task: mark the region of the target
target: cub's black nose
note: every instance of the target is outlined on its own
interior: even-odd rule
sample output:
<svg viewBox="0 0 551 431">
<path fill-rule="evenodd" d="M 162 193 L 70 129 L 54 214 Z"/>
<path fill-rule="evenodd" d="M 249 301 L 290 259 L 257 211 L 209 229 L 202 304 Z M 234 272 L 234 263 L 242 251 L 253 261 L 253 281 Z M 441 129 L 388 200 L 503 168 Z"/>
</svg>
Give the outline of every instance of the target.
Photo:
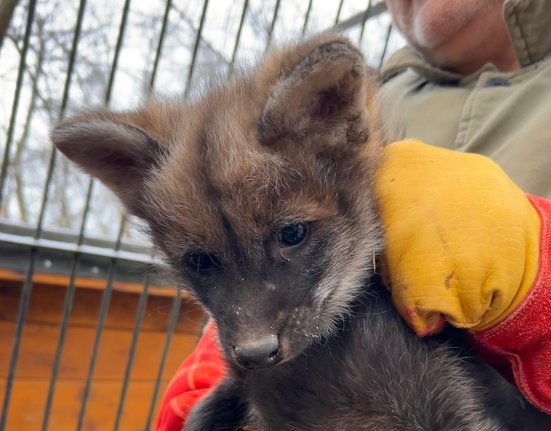
<svg viewBox="0 0 551 431">
<path fill-rule="evenodd" d="M 233 347 L 236 359 L 239 364 L 249 369 L 266 367 L 274 365 L 281 361 L 282 357 L 280 350 L 279 341 L 277 335 L 268 335 L 250 341 L 244 342 Z"/>
</svg>

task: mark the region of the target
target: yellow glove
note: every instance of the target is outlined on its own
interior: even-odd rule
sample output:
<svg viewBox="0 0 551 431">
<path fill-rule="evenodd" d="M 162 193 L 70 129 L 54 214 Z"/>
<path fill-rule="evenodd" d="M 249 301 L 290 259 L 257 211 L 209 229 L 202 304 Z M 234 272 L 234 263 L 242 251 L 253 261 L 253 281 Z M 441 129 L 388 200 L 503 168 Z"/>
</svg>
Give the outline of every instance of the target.
<svg viewBox="0 0 551 431">
<path fill-rule="evenodd" d="M 376 185 L 380 201 L 386 242 L 383 263 L 384 282 L 391 287 L 393 301 L 397 309 L 418 335 L 422 336 L 437 332 L 443 326 L 444 318 L 457 327 L 479 330 L 496 324 L 521 302 L 536 277 L 538 263 L 540 220 L 538 214 L 524 194 L 495 163 L 482 156 L 455 152 L 426 145 L 409 139 L 386 146 Z"/>
</svg>

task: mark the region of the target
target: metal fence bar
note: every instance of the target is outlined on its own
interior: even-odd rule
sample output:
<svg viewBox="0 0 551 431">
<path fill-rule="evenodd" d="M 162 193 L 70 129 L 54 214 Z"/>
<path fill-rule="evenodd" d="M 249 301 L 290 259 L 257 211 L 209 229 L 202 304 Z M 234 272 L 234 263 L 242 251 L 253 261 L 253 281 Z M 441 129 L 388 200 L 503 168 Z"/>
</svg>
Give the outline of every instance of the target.
<svg viewBox="0 0 551 431">
<path fill-rule="evenodd" d="M 178 319 L 181 302 L 181 294 L 177 287 L 175 293 L 176 293 L 173 300 L 164 343 L 162 350 L 159 367 L 157 371 L 154 387 L 147 416 L 146 423 L 144 429 L 147 430 L 151 429 L 151 425 L 153 418 L 154 410 L 159 391 L 160 383 L 164 369 L 165 364 L 173 333 L 175 329 Z"/>
<path fill-rule="evenodd" d="M 80 431 L 83 425 L 89 395 L 98 352 L 105 321 L 108 313 L 113 286 L 114 277 L 117 260 L 112 258 L 109 262 L 108 273 L 105 290 L 103 291 L 98 320 L 96 327 L 96 332 L 90 357 L 89 365 L 86 377 L 85 386 L 83 390 L 81 405 L 77 421 L 77 431 Z M 106 89 L 104 99 L 105 105 L 109 105 L 111 98 L 114 81 L 123 41 L 126 28 L 130 4 L 130 0 L 125 0 L 119 28 L 118 36 L 113 57 L 109 78 Z M 115 251 L 119 250 L 121 245 L 122 239 L 126 224 L 126 218 L 123 214 L 121 218 L 116 242 L 114 248 Z M 85 213 L 89 212 L 91 193 L 87 197 Z M 89 188 L 92 188 L 94 179 L 90 178 Z"/>
<path fill-rule="evenodd" d="M 375 17 L 383 13 L 387 10 L 386 5 L 383 0 L 374 5 L 370 8 L 369 13 L 363 12 L 358 13 L 347 19 L 338 23 L 335 27 L 335 31 L 336 30 L 342 31 L 361 24 L 367 20 Z"/>
<path fill-rule="evenodd" d="M 113 258 L 119 261 L 142 263 L 150 264 L 155 263 L 150 254 L 121 250 L 116 250 L 112 248 L 106 248 L 98 246 L 94 246 L 85 244 L 79 246 L 77 243 L 69 243 L 64 241 L 45 239 L 36 239 L 25 237 L 15 234 L 5 233 L 0 231 L 0 242 L 8 244 L 24 246 L 28 248 L 35 248 L 44 250 L 77 253 L 93 257 L 106 258 Z"/>
<path fill-rule="evenodd" d="M 79 411 L 76 430 L 79 431 L 82 429 L 85 414 L 91 388 L 93 374 L 95 369 L 96 361 L 104 326 L 108 311 L 112 292 L 116 263 L 116 259 L 111 259 L 108 271 L 105 289 L 103 291 L 98 320 L 96 327 L 96 331 L 90 356 L 90 360 L 86 376 L 84 388 L 82 394 L 81 407 Z M 121 222 L 119 229 L 117 241 L 115 248 L 119 250 L 121 243 L 122 236 L 124 229 L 125 223 Z"/>
<path fill-rule="evenodd" d="M 0 422 L 0 431 L 4 431 L 9 405 L 9 400 L 11 392 L 17 359 L 19 353 L 20 341 L 25 321 L 32 290 L 32 281 L 37 250 L 38 249 L 33 247 L 30 252 L 29 259 L 29 263 L 21 293 L 20 304 L 16 321 L 16 327 L 14 340 L 11 353 L 2 411 Z M 81 27 L 86 1 L 81 0 L 73 42 L 63 96 L 61 110 L 65 109 L 66 103 L 68 96 L 71 79 Z M 55 158 L 55 152 L 52 151 L 49 164 L 47 178 L 44 193 L 42 197 L 41 207 L 34 237 L 37 238 L 41 235 L 42 226 L 47 199 L 47 194 L 52 177 Z"/>
<path fill-rule="evenodd" d="M 134 360 L 136 347 L 144 314 L 146 308 L 148 296 L 149 280 L 150 275 L 149 272 L 146 276 L 136 312 L 131 341 L 129 348 L 127 363 L 125 369 L 121 391 L 114 422 L 113 431 L 119 431 L 120 421 L 122 416 L 128 384 Z"/>
<path fill-rule="evenodd" d="M 267 34 L 267 40 L 265 48 L 265 52 L 266 51 L 270 48 L 277 19 L 279 12 L 280 4 L 280 0 L 276 0 L 276 5 L 275 3 L 274 11 L 270 27 Z"/>
<path fill-rule="evenodd" d="M 76 26 L 69 60 L 67 74 L 62 99 L 59 116 L 61 117 L 66 107 L 74 65 L 82 24 L 86 2 L 85 0 L 81 0 L 79 7 Z M 21 300 L 28 303 L 21 307 L 17 319 L 17 324 L 23 326 L 26 316 L 26 312 L 32 288 L 32 281 L 36 256 L 38 251 L 37 247 L 33 247 L 30 252 L 30 260 L 23 287 Z M 55 151 L 52 150 L 49 161 L 46 182 L 41 203 L 39 216 L 35 230 L 34 237 L 36 240 L 41 236 L 44 217 L 47 201 L 47 197 L 52 179 L 55 161 Z M 18 348 L 12 351 L 12 355 L 17 357 L 18 353 Z M 10 396 L 6 393 L 6 397 Z"/>
<path fill-rule="evenodd" d="M 104 101 L 106 105 L 110 102 L 114 81 L 119 59 L 125 32 L 129 10 L 131 0 L 125 0 L 122 13 L 117 40 L 116 44 L 111 68 L 107 86 L 105 93 Z"/>
<path fill-rule="evenodd" d="M 78 15 L 68 63 L 68 68 L 58 117 L 59 121 L 63 116 L 67 106 L 70 88 L 72 81 L 72 77 L 74 70 L 75 61 L 82 28 L 82 24 L 86 5 L 86 0 L 80 0 Z M 47 203 L 55 166 L 57 152 L 52 148 L 49 161 L 44 189 L 42 195 L 38 221 L 36 227 L 35 238 L 39 238 L 41 236 Z"/>
<path fill-rule="evenodd" d="M 96 333 L 94 339 L 84 387 L 81 399 L 81 404 L 78 416 L 76 430 L 79 431 L 82 429 L 88 400 L 91 388 L 93 374 L 95 369 L 96 361 L 104 325 L 108 310 L 112 292 L 112 285 L 114 277 L 114 265 L 111 265 L 108 275 L 106 288 L 104 289 L 100 306 L 100 310 L 96 327 Z"/>
<path fill-rule="evenodd" d="M 32 279 L 32 274 L 34 270 L 34 253 L 36 253 L 36 248 L 31 254 L 31 258 L 29 262 L 29 266 L 23 286 L 20 297 L 19 307 L 17 317 L 16 327 L 14 331 L 11 354 L 9 361 L 7 377 L 6 378 L 6 384 L 0 417 L 0 431 L 5 431 L 5 429 L 9 408 L 10 397 L 14 379 L 17 360 L 23 328 L 28 308 L 29 301 L 31 293 Z"/>
<path fill-rule="evenodd" d="M 150 79 L 149 86 L 150 92 L 154 87 L 155 80 L 156 78 L 157 72 L 165 36 L 168 23 L 169 12 L 170 12 L 172 5 L 172 0 L 167 0 L 164 12 L 159 38 L 155 55 L 154 60 L 153 67 Z"/>
<path fill-rule="evenodd" d="M 65 340 L 68 323 L 68 319 L 71 312 L 74 297 L 75 289 L 76 270 L 78 265 L 79 259 L 74 259 L 72 263 L 71 274 L 67 291 L 64 300 L 60 325 L 60 330 L 56 346 L 52 367 L 47 395 L 41 427 L 41 431 L 46 431 L 48 427 L 51 410 L 59 368 L 59 366 Z"/>
<path fill-rule="evenodd" d="M 77 252 L 72 259 L 71 268 L 68 285 L 64 300 L 60 324 L 60 330 L 53 359 L 52 368 L 42 422 L 41 431 L 46 431 L 48 427 L 51 410 L 51 406 L 53 401 L 61 357 L 63 350 L 69 318 L 72 308 L 74 296 L 76 288 L 75 282 L 81 254 Z M 86 201 L 86 207 L 83 213 L 77 241 L 79 245 L 83 243 L 86 223 L 90 201 L 93 191 L 93 182 L 90 180 L 87 192 Z"/>
<path fill-rule="evenodd" d="M 305 15 L 301 33 L 301 37 L 305 37 L 304 36 L 306 33 L 307 28 L 309 21 L 310 16 L 313 3 L 313 0 L 309 0 L 306 12 L 305 11 Z"/>
<path fill-rule="evenodd" d="M 385 35 L 385 40 L 379 63 L 379 69 L 382 67 L 387 51 L 390 37 L 393 29 L 393 27 L 392 23 L 390 23 L 387 28 L 386 37 Z"/>
<path fill-rule="evenodd" d="M 28 7 L 28 11 L 25 31 L 22 50 L 21 51 L 15 90 L 10 117 L 1 168 L 0 169 L 0 209 L 2 208 L 3 198 L 3 192 L 9 163 L 10 151 L 12 145 L 18 107 L 23 80 L 26 69 L 26 60 L 32 28 L 36 6 L 36 0 L 30 0 Z"/>
<path fill-rule="evenodd" d="M 196 37 L 193 50 L 191 63 L 189 69 L 187 78 L 185 86 L 184 97 L 187 97 L 191 86 L 191 83 L 196 61 L 197 57 L 198 50 L 201 39 L 208 6 L 208 0 L 204 0 L 203 7 L 200 19 L 199 27 L 197 31 Z"/>
<path fill-rule="evenodd" d="M 337 12 L 334 23 L 334 25 L 337 25 L 339 23 L 341 15 L 343 5 L 344 1 L 345 0 L 340 0 L 340 1 Z"/>
<path fill-rule="evenodd" d="M 228 71 L 228 76 L 231 76 L 233 74 L 235 62 L 238 50 L 241 37 L 242 30 L 245 20 L 246 15 L 248 10 L 249 0 L 244 0 L 240 21 L 237 33 L 231 58 Z"/>
<path fill-rule="evenodd" d="M 56 347 L 50 380 L 47 398 L 45 406 L 41 431 L 47 431 L 49 419 L 57 378 L 58 370 L 66 334 L 68 320 L 71 310 L 76 286 L 75 285 L 78 267 L 80 262 L 81 254 L 76 252 L 72 260 L 68 287 L 65 295 L 59 334 Z M 104 98 L 105 104 L 109 103 L 111 97 L 114 81 L 116 71 L 129 11 L 130 0 L 126 0 L 123 9 L 115 51 Z M 91 177 L 88 182 L 87 192 L 77 241 L 77 245 L 82 245 L 84 241 L 86 223 L 91 205 L 91 199 L 93 192 L 94 181 Z"/>
<path fill-rule="evenodd" d="M 372 5 L 372 0 L 368 0 L 366 9 L 365 10 L 364 19 L 362 20 L 360 33 L 358 39 L 358 44 L 361 45 L 367 21 L 368 18 L 371 11 Z"/>
</svg>

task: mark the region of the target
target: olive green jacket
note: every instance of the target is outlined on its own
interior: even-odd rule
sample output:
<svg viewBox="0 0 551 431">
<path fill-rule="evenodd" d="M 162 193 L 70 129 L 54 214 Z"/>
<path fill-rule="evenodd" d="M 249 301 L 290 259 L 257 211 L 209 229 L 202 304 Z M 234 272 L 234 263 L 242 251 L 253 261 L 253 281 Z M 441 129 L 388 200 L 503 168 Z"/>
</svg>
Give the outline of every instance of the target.
<svg viewBox="0 0 551 431">
<path fill-rule="evenodd" d="M 551 0 L 505 0 L 504 13 L 510 35 L 516 50 L 521 70 L 510 73 L 500 73 L 489 63 L 477 72 L 467 76 L 462 76 L 430 66 L 411 48 L 404 48 L 393 55 L 383 69 L 386 82 L 383 88 L 383 96 L 391 112 L 400 112 L 404 132 L 401 137 L 420 139 L 430 144 L 456 150 L 483 154 L 495 160 L 525 192 L 551 199 Z"/>
</svg>

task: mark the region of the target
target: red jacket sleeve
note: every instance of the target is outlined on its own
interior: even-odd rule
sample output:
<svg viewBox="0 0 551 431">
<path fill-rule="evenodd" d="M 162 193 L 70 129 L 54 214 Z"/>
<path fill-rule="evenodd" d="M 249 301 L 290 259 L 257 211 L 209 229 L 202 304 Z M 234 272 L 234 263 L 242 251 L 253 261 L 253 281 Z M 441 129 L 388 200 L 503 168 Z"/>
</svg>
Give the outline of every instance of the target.
<svg viewBox="0 0 551 431">
<path fill-rule="evenodd" d="M 220 352 L 217 342 L 216 327 L 212 321 L 207 326 L 193 353 L 181 364 L 176 373 L 169 383 L 161 401 L 156 422 L 153 431 L 181 431 L 185 419 L 196 402 L 207 394 L 221 380 L 225 373 L 225 364 Z"/>
<path fill-rule="evenodd" d="M 504 320 L 500 322 L 495 326 L 471 335 L 484 356 L 491 362 L 502 365 L 499 369 L 507 376 L 511 376 L 518 388 L 529 401 L 545 412 L 551 414 L 551 202 L 529 195 L 528 197 L 538 212 L 542 221 L 541 228 L 540 254 L 538 271 L 535 281 L 523 302 Z"/>
</svg>

